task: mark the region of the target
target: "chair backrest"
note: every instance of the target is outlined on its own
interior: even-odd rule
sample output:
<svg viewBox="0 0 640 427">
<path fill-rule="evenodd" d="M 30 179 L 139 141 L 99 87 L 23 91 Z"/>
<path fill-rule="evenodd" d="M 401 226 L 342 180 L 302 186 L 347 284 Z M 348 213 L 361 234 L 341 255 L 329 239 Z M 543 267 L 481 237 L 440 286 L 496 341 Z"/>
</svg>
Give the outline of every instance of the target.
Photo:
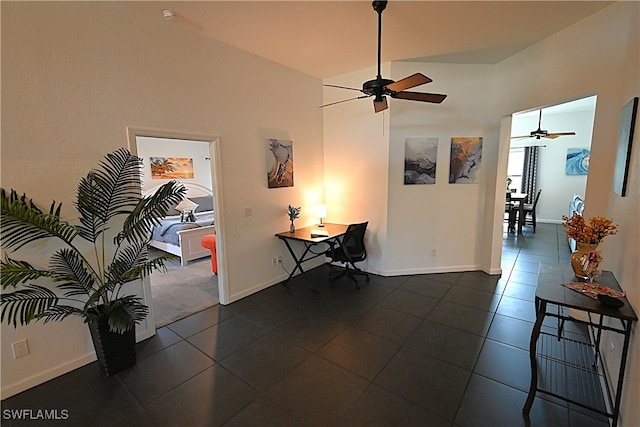
<svg viewBox="0 0 640 427">
<path fill-rule="evenodd" d="M 365 222 L 357 224 L 349 224 L 343 238 L 341 245 L 346 256 L 352 262 L 365 260 L 367 256 L 364 240 L 364 238 L 368 222 Z"/>
<path fill-rule="evenodd" d="M 538 202 L 542 189 L 539 189 L 537 193 L 533 204 L 533 205 L 534 210 Z"/>
</svg>

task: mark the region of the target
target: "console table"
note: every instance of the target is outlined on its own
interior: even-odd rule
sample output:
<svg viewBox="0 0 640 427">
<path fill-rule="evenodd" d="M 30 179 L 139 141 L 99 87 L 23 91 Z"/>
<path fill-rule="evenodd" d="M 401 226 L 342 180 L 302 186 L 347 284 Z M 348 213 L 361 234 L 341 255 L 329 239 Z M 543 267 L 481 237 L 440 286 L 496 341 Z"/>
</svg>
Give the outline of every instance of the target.
<svg viewBox="0 0 640 427">
<path fill-rule="evenodd" d="M 524 414 L 528 415 L 537 392 L 543 393 L 594 411 L 612 419 L 612 427 L 616 426 L 619 412 L 624 375 L 632 323 L 638 318 L 626 298 L 620 298 L 624 304 L 621 308 L 615 308 L 566 287 L 561 284 L 577 281 L 569 265 L 541 264 L 539 270 L 539 278 L 535 298 L 536 320 L 532 332 L 530 343 L 531 380 L 529 393 L 523 409 Z M 624 335 L 624 343 L 620 351 L 620 361 L 615 391 L 611 390 L 609 381 L 602 362 L 602 336 L 603 330 Z M 570 321 L 587 325 L 591 336 L 591 343 L 569 338 L 563 330 L 565 321 Z M 603 271 L 597 282 L 620 292 L 620 286 L 611 272 Z M 543 321 L 548 317 L 557 319 L 557 330 L 548 331 L 546 325 L 543 332 Z M 576 319 L 568 316 L 568 309 L 579 310 L 585 314 L 586 320 Z M 593 398 L 598 392 L 602 393 L 603 399 Z M 616 374 L 613 366 L 611 372 Z"/>
</svg>

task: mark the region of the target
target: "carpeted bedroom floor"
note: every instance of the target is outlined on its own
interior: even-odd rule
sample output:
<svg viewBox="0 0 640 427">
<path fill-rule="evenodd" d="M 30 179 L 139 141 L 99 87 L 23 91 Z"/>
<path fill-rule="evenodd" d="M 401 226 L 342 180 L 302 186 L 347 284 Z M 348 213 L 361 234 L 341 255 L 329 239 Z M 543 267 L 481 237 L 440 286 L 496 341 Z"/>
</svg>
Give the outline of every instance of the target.
<svg viewBox="0 0 640 427">
<path fill-rule="evenodd" d="M 179 261 L 170 262 L 166 264 L 169 270 L 165 273 L 155 272 L 151 275 L 151 287 L 153 303 L 153 312 L 156 329 L 213 306 L 219 304 L 217 276 L 212 273 L 210 257 L 201 259 L 189 262 L 187 266 L 182 267 Z"/>
</svg>

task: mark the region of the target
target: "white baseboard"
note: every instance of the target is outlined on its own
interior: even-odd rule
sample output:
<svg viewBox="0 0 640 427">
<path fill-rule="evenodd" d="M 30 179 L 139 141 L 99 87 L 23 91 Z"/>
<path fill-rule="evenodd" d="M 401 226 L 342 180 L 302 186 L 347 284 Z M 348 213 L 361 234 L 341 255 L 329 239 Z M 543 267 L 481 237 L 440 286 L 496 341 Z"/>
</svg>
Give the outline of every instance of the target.
<svg viewBox="0 0 640 427">
<path fill-rule="evenodd" d="M 42 372 L 36 374 L 9 385 L 2 388 L 1 395 L 3 400 L 24 391 L 53 379 L 93 362 L 97 359 L 95 353 L 92 352 Z"/>
</svg>

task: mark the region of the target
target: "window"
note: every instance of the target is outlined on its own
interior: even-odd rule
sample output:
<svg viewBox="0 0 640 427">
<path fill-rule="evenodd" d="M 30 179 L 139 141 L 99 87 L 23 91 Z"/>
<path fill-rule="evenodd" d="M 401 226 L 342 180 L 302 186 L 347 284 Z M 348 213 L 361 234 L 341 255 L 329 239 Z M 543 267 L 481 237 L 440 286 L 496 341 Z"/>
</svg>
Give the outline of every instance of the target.
<svg viewBox="0 0 640 427">
<path fill-rule="evenodd" d="M 523 147 L 516 148 L 510 148 L 508 162 L 507 171 L 507 175 L 512 181 L 508 188 L 512 189 L 516 189 L 518 191 L 520 191 L 522 187 L 522 175 L 524 162 L 525 148 Z"/>
</svg>

